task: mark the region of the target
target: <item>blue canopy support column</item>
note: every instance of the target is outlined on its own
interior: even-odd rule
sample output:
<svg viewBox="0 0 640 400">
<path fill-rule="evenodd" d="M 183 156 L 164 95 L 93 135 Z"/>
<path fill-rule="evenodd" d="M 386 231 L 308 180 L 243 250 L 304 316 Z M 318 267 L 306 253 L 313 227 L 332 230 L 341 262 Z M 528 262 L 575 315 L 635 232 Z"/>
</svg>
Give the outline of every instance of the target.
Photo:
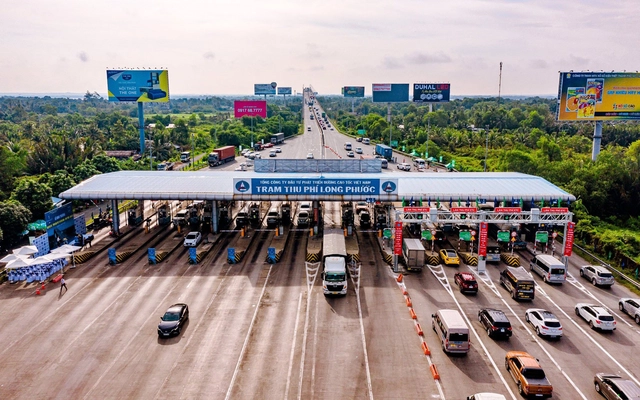
<svg viewBox="0 0 640 400">
<path fill-rule="evenodd" d="M 140 146 L 140 155 L 143 155 L 145 150 L 145 142 L 144 125 L 144 121 L 143 102 L 138 102 L 138 116 L 139 124 Z"/>
<path fill-rule="evenodd" d="M 112 212 L 112 230 L 116 235 L 120 235 L 119 226 L 120 226 L 118 206 L 118 200 L 112 200 L 112 206 L 111 204 Z"/>
</svg>

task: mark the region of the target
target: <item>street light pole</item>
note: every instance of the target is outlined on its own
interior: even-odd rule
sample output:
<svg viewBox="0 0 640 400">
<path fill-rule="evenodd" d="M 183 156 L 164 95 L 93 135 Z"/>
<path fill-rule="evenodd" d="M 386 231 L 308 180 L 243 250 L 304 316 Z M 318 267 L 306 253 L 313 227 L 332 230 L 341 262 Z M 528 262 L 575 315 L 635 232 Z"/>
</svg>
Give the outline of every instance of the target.
<svg viewBox="0 0 640 400">
<path fill-rule="evenodd" d="M 487 125 L 485 131 L 486 132 L 486 136 L 485 151 L 484 170 L 485 173 L 487 170 L 487 165 L 488 147 L 488 140 L 489 130 Z"/>
</svg>

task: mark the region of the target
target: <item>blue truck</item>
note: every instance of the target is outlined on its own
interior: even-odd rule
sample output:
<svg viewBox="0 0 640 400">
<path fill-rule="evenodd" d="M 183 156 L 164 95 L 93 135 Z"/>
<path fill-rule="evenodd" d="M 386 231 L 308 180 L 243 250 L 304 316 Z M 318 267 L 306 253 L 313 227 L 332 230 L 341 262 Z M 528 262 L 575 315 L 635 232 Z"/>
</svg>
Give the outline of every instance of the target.
<svg viewBox="0 0 640 400">
<path fill-rule="evenodd" d="M 392 152 L 392 148 L 386 145 L 382 144 L 377 144 L 375 148 L 375 154 L 384 157 L 386 160 L 391 161 L 393 155 Z"/>
</svg>

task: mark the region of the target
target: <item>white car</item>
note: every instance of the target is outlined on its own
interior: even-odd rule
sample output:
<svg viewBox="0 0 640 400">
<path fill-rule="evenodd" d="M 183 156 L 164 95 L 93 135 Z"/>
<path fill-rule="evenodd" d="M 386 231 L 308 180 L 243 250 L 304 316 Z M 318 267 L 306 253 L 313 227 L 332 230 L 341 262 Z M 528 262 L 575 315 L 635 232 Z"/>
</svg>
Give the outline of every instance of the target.
<svg viewBox="0 0 640 400">
<path fill-rule="evenodd" d="M 277 153 L 281 153 L 282 151 L 281 147 L 275 147 L 276 154 Z"/>
<path fill-rule="evenodd" d="M 628 298 L 621 298 L 619 301 L 619 310 L 633 317 L 636 323 L 640 325 L 640 299 Z"/>
<path fill-rule="evenodd" d="M 397 165 L 397 169 L 405 171 L 411 171 L 411 166 L 407 163 L 401 163 Z"/>
<path fill-rule="evenodd" d="M 602 266 L 594 265 L 586 265 L 581 267 L 579 272 L 580 276 L 587 279 L 591 281 L 593 285 L 608 286 L 612 286 L 615 280 L 613 274 L 606 268 Z"/>
<path fill-rule="evenodd" d="M 584 319 L 588 322 L 591 329 L 597 329 L 603 331 L 605 330 L 612 331 L 616 329 L 616 322 L 613 317 L 604 307 L 596 305 L 583 303 L 578 303 L 575 307 L 576 314 Z"/>
<path fill-rule="evenodd" d="M 306 158 L 309 159 L 314 159 L 314 157 L 313 152 L 312 154 L 311 152 L 307 154 Z"/>
<path fill-rule="evenodd" d="M 363 154 L 363 151 L 361 147 L 356 147 L 355 152 L 358 154 Z"/>
<path fill-rule="evenodd" d="M 544 336 L 552 338 L 559 338 L 563 336 L 563 330 L 560 322 L 554 314 L 546 310 L 533 308 L 531 309 L 527 309 L 525 313 L 525 319 L 534 327 L 535 331 L 538 336 Z"/>
<path fill-rule="evenodd" d="M 202 234 L 199 232 L 189 232 L 186 236 L 183 243 L 184 247 L 195 247 L 199 244 L 202 239 Z"/>
</svg>

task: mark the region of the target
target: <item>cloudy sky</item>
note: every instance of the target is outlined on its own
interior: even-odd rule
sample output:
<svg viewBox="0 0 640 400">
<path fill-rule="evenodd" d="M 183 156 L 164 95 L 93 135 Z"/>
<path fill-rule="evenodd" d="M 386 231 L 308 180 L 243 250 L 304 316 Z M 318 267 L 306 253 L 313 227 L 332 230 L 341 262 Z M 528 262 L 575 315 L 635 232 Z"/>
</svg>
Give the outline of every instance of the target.
<svg viewBox="0 0 640 400">
<path fill-rule="evenodd" d="M 2 20 L 0 27 L 0 93 L 82 93 L 88 90 L 106 94 L 106 69 L 146 67 L 169 69 L 170 91 L 175 94 L 253 94 L 253 83 L 277 82 L 279 86 L 291 86 L 297 91 L 310 84 L 321 94 L 338 94 L 344 85 L 365 86 L 369 96 L 372 83 L 450 82 L 452 95 L 498 95 L 499 63 L 503 62 L 502 95 L 557 94 L 558 70 L 640 70 L 640 54 L 635 43 L 640 36 L 640 2 L 636 0 L 595 1 L 589 0 L 385 0 L 188 0 L 182 1 L 150 0 L 0 0 Z"/>
</svg>

